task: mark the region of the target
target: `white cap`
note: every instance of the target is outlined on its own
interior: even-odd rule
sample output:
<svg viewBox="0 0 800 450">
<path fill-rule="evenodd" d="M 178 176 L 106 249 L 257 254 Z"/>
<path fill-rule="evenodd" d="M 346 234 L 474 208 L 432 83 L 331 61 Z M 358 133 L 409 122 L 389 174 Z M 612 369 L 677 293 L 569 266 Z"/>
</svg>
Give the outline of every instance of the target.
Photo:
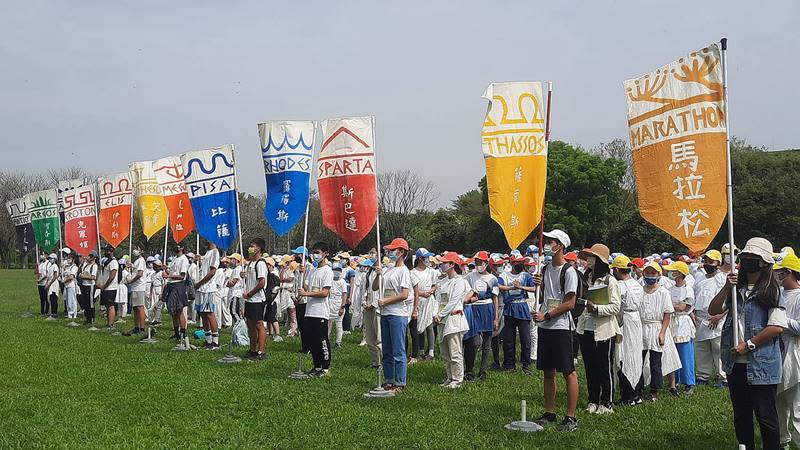
<svg viewBox="0 0 800 450">
<path fill-rule="evenodd" d="M 71 249 L 67 247 L 65 247 L 60 250 L 63 253 L 67 254 L 71 254 Z"/>
<path fill-rule="evenodd" d="M 57 255 L 54 253 L 50 253 L 52 254 L 49 254 L 48 258 L 53 259 L 57 259 Z"/>
<path fill-rule="evenodd" d="M 561 230 L 555 229 L 548 232 L 543 233 L 544 236 L 559 241 L 565 248 L 570 246 L 571 242 L 569 237 L 566 232 Z"/>
<path fill-rule="evenodd" d="M 765 262 L 773 265 L 775 261 L 773 255 L 773 246 L 768 240 L 758 237 L 749 239 L 741 253 L 744 254 L 752 254 L 760 257 Z"/>
</svg>

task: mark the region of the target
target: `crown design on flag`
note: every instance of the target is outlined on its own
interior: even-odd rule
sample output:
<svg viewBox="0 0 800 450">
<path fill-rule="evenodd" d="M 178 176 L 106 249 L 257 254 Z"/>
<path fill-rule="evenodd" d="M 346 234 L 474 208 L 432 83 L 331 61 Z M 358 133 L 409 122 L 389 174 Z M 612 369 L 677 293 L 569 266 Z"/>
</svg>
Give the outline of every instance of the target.
<svg viewBox="0 0 800 450">
<path fill-rule="evenodd" d="M 663 88 L 670 76 L 683 83 L 695 82 L 705 86 L 714 96 L 713 100 L 721 100 L 723 87 L 721 83 L 709 80 L 709 76 L 721 61 L 711 53 L 707 46 L 698 52 L 692 52 L 689 56 L 689 60 L 681 58 L 677 61 L 680 66 L 680 74 L 674 67 L 668 71 L 666 67 L 658 68 L 653 77 L 649 74 L 640 79 L 635 80 L 633 87 L 629 86 L 626 90 L 631 101 L 643 101 L 666 104 L 681 101 L 677 99 L 664 97 L 657 97 L 658 92 Z"/>
</svg>

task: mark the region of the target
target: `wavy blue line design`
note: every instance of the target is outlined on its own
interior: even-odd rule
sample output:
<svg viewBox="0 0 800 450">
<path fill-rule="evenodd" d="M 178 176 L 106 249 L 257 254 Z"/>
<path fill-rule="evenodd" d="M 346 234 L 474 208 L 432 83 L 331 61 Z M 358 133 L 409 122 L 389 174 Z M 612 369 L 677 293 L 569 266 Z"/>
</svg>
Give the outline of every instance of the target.
<svg viewBox="0 0 800 450">
<path fill-rule="evenodd" d="M 302 132 L 301 131 L 298 141 L 293 145 L 288 142 L 288 137 L 285 132 L 284 135 L 283 142 L 278 145 L 273 141 L 272 137 L 272 133 L 270 132 L 267 143 L 266 147 L 262 147 L 262 152 L 267 152 L 273 149 L 277 151 L 280 151 L 286 146 L 293 150 L 297 149 L 300 145 L 306 150 L 312 150 L 313 146 L 313 142 L 311 145 L 305 143 Z"/>
<path fill-rule="evenodd" d="M 211 169 L 207 170 L 203 163 L 202 159 L 198 158 L 194 158 L 189 160 L 187 164 L 187 172 L 185 176 L 187 179 L 192 176 L 194 164 L 195 165 L 199 166 L 199 170 L 206 174 L 211 174 L 215 172 L 217 167 L 216 159 L 220 158 L 227 167 L 233 169 L 234 167 L 233 163 L 229 162 L 225 154 L 223 153 L 215 153 L 211 158 Z"/>
</svg>

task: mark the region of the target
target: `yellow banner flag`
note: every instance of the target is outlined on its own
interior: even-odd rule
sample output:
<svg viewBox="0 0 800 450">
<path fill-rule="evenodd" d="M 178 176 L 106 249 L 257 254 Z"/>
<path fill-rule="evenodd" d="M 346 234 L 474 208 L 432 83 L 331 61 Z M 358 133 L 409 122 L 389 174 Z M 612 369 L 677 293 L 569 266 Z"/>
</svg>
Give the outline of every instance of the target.
<svg viewBox="0 0 800 450">
<path fill-rule="evenodd" d="M 156 179 L 155 173 L 153 168 L 152 161 L 133 162 L 129 168 L 131 175 L 139 209 L 143 233 L 148 239 L 165 227 L 167 219 L 167 209 L 162 192 L 161 188 Z"/>
<path fill-rule="evenodd" d="M 671 235 L 695 252 L 706 249 L 718 231 L 727 213 L 726 182 L 726 139 L 727 135 L 720 49 L 715 43 L 636 79 L 628 80 L 624 83 L 628 99 L 628 117 L 640 211 L 643 218 Z"/>
<path fill-rule="evenodd" d="M 511 249 L 517 248 L 540 222 L 546 185 L 547 163 L 547 144 L 545 136 L 545 106 L 542 93 L 542 83 L 538 82 L 490 83 L 482 97 L 490 101 L 482 131 L 482 149 L 485 160 L 488 193 L 491 217 L 501 226 Z"/>
</svg>

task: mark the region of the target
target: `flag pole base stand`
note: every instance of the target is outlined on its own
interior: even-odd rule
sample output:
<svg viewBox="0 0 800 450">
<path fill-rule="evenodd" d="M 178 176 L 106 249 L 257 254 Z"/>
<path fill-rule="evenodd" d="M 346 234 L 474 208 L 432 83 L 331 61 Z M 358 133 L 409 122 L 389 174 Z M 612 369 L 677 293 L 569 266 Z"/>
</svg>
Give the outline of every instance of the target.
<svg viewBox="0 0 800 450">
<path fill-rule="evenodd" d="M 387 398 L 394 397 L 395 393 L 392 391 L 383 389 L 382 387 L 377 387 L 364 394 L 364 397 L 371 398 Z"/>
<path fill-rule="evenodd" d="M 239 363 L 243 360 L 231 353 L 228 353 L 222 358 L 216 361 L 219 363 L 224 364 L 235 364 Z"/>
<path fill-rule="evenodd" d="M 66 325 L 69 327 L 78 327 L 81 325 L 72 320 Z"/>
<path fill-rule="evenodd" d="M 119 319 L 114 322 L 114 325 L 121 324 L 126 324 L 126 321 L 121 319 Z"/>
<path fill-rule="evenodd" d="M 543 427 L 539 425 L 534 422 L 528 421 L 514 421 L 505 425 L 504 428 L 508 430 L 520 432 L 535 432 L 542 431 Z"/>
<path fill-rule="evenodd" d="M 122 333 L 118 330 L 115 329 L 115 330 L 110 333 L 112 337 L 113 336 L 122 336 Z"/>
<path fill-rule="evenodd" d="M 88 329 L 87 327 L 87 331 L 98 331 L 101 330 L 93 325 L 91 325 Z"/>
<path fill-rule="evenodd" d="M 24 318 L 28 318 L 33 317 L 33 314 L 30 307 L 28 307 L 26 311 L 23 313 L 22 313 L 20 317 Z"/>
<path fill-rule="evenodd" d="M 174 351 L 186 351 L 197 350 L 197 347 L 193 345 L 189 342 L 189 339 L 187 335 L 185 342 L 182 342 L 176 345 L 177 346 L 172 349 Z"/>
<path fill-rule="evenodd" d="M 53 321 L 57 320 L 56 318 L 52 316 L 49 316 L 43 320 L 48 321 Z"/>
<path fill-rule="evenodd" d="M 158 340 L 152 336 L 152 328 L 148 328 L 148 333 L 147 337 L 140 340 L 139 342 L 143 344 L 153 344 L 158 342 Z"/>
<path fill-rule="evenodd" d="M 289 375 L 289 379 L 296 380 L 305 380 L 311 377 L 303 371 L 303 363 L 302 359 L 304 354 L 302 353 L 298 353 L 297 370 L 293 372 Z"/>
</svg>

